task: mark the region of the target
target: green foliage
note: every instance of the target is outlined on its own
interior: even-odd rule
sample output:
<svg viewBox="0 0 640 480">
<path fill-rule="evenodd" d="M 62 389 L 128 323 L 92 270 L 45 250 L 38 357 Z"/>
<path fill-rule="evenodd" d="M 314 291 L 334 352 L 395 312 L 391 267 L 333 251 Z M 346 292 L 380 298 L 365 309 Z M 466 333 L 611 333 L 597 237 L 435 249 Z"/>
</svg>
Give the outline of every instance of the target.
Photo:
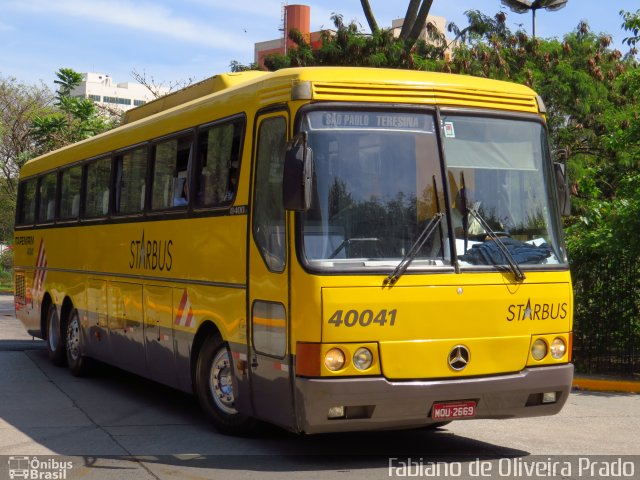
<svg viewBox="0 0 640 480">
<path fill-rule="evenodd" d="M 436 59 L 443 59 L 447 44 L 444 36 L 433 27 L 428 28 L 429 42 L 403 39 L 394 37 L 392 30 L 379 29 L 371 35 L 361 33 L 357 24 L 353 22 L 345 24 L 342 15 L 334 14 L 331 18 L 335 27 L 335 31 L 326 30 L 321 33 L 321 46 L 317 49 L 312 49 L 301 34 L 295 30 L 290 32 L 289 37 L 296 45 L 289 49 L 286 55 L 273 54 L 266 57 L 265 64 L 267 69 L 273 71 L 283 68 L 301 66 L 354 66 L 411 69 L 430 69 Z"/>
<path fill-rule="evenodd" d="M 70 92 L 82 82 L 82 75 L 68 68 L 61 68 L 56 74 L 58 79 L 53 82 L 60 86 L 57 92 L 54 111 L 43 115 L 38 115 L 33 119 L 30 132 L 37 149 L 37 153 L 41 154 L 90 137 L 115 127 L 119 120 L 113 117 L 108 117 L 101 114 L 93 101 L 89 99 L 72 97 Z"/>
<path fill-rule="evenodd" d="M 229 67 L 231 72 L 242 72 L 252 70 L 259 70 L 258 64 L 256 63 L 251 63 L 247 65 L 235 60 L 233 60 L 232 62 L 231 60 Z"/>
<path fill-rule="evenodd" d="M 60 68 L 56 73 L 57 80 L 53 80 L 55 84 L 59 85 L 57 98 L 60 102 L 61 98 L 69 97 L 73 89 L 81 84 L 82 80 L 82 75 L 69 68 Z"/>
<path fill-rule="evenodd" d="M 17 181 L 20 167 L 28 160 L 49 151 L 102 132 L 117 125 L 118 119 L 101 115 L 92 100 L 70 97 L 71 91 L 82 81 L 82 76 L 71 69 L 62 68 L 56 74 L 58 88 L 55 97 L 45 85 L 25 85 L 12 78 L 0 78 L 0 241 L 9 241 L 13 235 L 13 219 L 15 210 Z"/>
<path fill-rule="evenodd" d="M 25 85 L 12 78 L 0 78 L 0 241 L 10 241 L 13 236 L 13 226 L 17 180 L 20 167 L 28 160 L 38 153 L 31 134 L 31 124 L 36 117 L 50 113 L 53 109 L 53 97 L 50 91 L 44 85 L 36 86 Z"/>
<path fill-rule="evenodd" d="M 630 55 L 636 55 L 638 51 L 636 46 L 640 41 L 640 9 L 634 13 L 621 10 L 620 13 L 623 19 L 622 28 L 631 34 L 630 36 L 623 39 L 623 43 L 625 43 L 631 48 Z"/>
<path fill-rule="evenodd" d="M 12 78 L 0 78 L 0 170 L 2 174 L 0 178 L 0 194 L 5 193 L 10 196 L 15 193 L 16 179 L 19 168 L 37 153 L 30 132 L 30 127 L 34 118 L 51 113 L 53 109 L 53 97 L 50 91 L 44 85 L 36 86 L 25 85 Z"/>
</svg>

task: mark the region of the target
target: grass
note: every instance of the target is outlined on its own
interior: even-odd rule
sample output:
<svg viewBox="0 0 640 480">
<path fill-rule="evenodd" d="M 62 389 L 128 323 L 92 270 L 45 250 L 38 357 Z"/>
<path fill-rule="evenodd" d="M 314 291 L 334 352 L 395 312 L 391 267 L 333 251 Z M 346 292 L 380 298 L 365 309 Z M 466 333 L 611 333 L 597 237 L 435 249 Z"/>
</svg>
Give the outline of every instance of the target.
<svg viewBox="0 0 640 480">
<path fill-rule="evenodd" d="M 11 271 L 0 271 L 0 291 L 13 291 L 13 276 Z"/>
</svg>

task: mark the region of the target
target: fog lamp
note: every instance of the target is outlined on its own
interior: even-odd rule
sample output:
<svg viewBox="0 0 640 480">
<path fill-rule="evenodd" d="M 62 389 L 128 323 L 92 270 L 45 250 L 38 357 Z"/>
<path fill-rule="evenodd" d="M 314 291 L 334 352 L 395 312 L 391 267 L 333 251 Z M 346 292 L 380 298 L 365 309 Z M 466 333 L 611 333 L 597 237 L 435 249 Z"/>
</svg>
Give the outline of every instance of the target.
<svg viewBox="0 0 640 480">
<path fill-rule="evenodd" d="M 330 407 L 328 411 L 328 418 L 330 419 L 343 418 L 345 417 L 345 410 L 344 406 L 333 406 L 335 407 Z"/>
<path fill-rule="evenodd" d="M 542 402 L 543 404 L 554 403 L 556 402 L 556 392 L 544 392 L 542 395 Z"/>
<path fill-rule="evenodd" d="M 545 341 L 541 339 L 537 339 L 533 344 L 531 351 L 532 355 L 534 359 L 540 361 L 546 356 L 547 352 L 547 345 Z"/>
<path fill-rule="evenodd" d="M 373 356 L 371 352 L 368 348 L 362 347 L 357 349 L 353 357 L 353 363 L 355 367 L 359 370 L 366 370 L 371 367 L 373 360 Z"/>
<path fill-rule="evenodd" d="M 561 337 L 556 337 L 551 344 L 550 349 L 553 358 L 558 359 L 562 358 L 566 352 L 566 345 L 564 341 Z"/>
<path fill-rule="evenodd" d="M 336 371 L 342 369 L 345 363 L 345 356 L 343 352 L 338 348 L 333 348 L 326 352 L 325 356 L 324 361 L 326 368 L 332 371 Z"/>
</svg>

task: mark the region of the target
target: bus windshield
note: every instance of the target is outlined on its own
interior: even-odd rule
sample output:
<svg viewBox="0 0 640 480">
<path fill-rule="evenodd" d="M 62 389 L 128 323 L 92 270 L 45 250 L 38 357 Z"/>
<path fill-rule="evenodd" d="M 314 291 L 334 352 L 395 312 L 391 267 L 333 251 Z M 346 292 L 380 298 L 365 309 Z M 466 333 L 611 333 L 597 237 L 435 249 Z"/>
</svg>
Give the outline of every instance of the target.
<svg viewBox="0 0 640 480">
<path fill-rule="evenodd" d="M 461 266 L 476 265 L 501 265 L 507 261 L 496 246 L 495 236 L 502 242 L 518 264 L 558 264 L 563 256 L 560 252 L 556 216 L 544 167 L 549 164 L 546 134 L 542 124 L 536 121 L 475 116 L 442 116 L 443 141 L 447 168 L 447 175 L 452 201 L 451 210 L 458 257 Z"/>
<path fill-rule="evenodd" d="M 314 162 L 314 189 L 311 209 L 302 214 L 302 257 L 311 268 L 335 271 L 372 270 L 386 271 L 395 268 L 420 237 L 418 250 L 411 253 L 410 271 L 452 268 L 451 243 L 455 244 L 459 265 L 505 265 L 508 261 L 491 248 L 495 243 L 493 233 L 498 235 L 518 264 L 557 264 L 561 258 L 543 165 L 546 153 L 544 128 L 539 122 L 468 116 L 443 116 L 441 132 L 448 169 L 443 177 L 435 115 L 414 110 L 381 111 L 315 110 L 303 116 L 302 130 L 307 132 Z M 422 234 L 435 217 L 448 211 L 452 222 L 441 221 L 426 239 Z M 447 178 L 451 201 L 445 200 L 442 178 Z M 447 225 L 452 225 L 455 242 L 450 242 Z M 481 228 L 477 217 L 485 221 Z"/>
</svg>

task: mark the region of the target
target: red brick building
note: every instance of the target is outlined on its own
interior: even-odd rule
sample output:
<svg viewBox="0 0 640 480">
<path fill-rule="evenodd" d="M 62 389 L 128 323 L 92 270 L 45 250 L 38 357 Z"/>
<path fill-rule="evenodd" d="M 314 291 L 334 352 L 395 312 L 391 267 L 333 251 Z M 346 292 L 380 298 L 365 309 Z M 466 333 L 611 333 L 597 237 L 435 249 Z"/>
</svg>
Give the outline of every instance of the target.
<svg viewBox="0 0 640 480">
<path fill-rule="evenodd" d="M 310 32 L 310 7 L 305 5 L 286 5 L 284 8 L 284 23 L 283 36 L 277 39 L 261 42 L 255 44 L 255 55 L 254 60 L 260 67 L 264 67 L 264 58 L 270 54 L 285 54 L 288 48 L 296 45 L 288 37 L 289 32 L 294 29 L 299 31 L 305 38 L 305 40 L 311 44 L 312 48 L 319 48 L 321 45 L 321 32 Z"/>
</svg>

